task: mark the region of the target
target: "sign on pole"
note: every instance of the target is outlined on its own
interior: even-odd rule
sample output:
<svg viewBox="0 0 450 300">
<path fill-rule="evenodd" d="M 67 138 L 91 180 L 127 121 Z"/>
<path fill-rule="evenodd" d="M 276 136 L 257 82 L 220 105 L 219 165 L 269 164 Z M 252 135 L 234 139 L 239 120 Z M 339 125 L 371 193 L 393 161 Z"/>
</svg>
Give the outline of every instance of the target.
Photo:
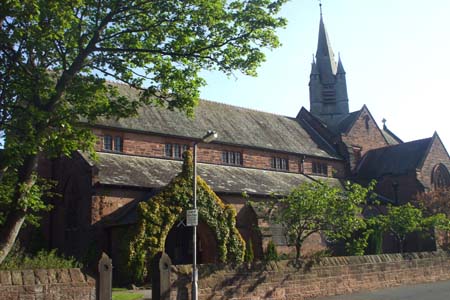
<svg viewBox="0 0 450 300">
<path fill-rule="evenodd" d="M 198 224 L 198 210 L 196 209 L 186 210 L 186 226 L 197 226 Z"/>
</svg>

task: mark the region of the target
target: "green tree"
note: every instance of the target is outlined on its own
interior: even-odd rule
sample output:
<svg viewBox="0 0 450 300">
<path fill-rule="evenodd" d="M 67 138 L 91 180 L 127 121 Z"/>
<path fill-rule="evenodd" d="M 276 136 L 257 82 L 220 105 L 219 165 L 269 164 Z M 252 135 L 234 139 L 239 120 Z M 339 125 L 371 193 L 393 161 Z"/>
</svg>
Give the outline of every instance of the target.
<svg viewBox="0 0 450 300">
<path fill-rule="evenodd" d="M 406 236 L 411 233 L 429 229 L 434 222 L 436 217 L 425 218 L 422 213 L 422 210 L 414 206 L 410 203 L 398 206 L 388 205 L 386 214 L 381 214 L 375 217 L 375 221 L 379 224 L 379 227 L 391 233 L 393 237 L 397 240 L 400 253 L 403 253 L 405 246 Z"/>
<path fill-rule="evenodd" d="M 50 157 L 69 154 L 78 149 L 92 151 L 95 139 L 88 126 L 98 118 L 118 118 L 133 115 L 140 105 L 159 105 L 172 109 L 180 109 L 191 115 L 199 96 L 199 88 L 206 82 L 198 75 L 201 69 L 218 70 L 230 75 L 234 70 L 255 76 L 257 66 L 265 60 L 261 47 L 272 48 L 280 46 L 275 31 L 285 25 L 285 20 L 276 16 L 285 0 L 46 0 L 3 0 L 0 9 L 0 133 L 6 139 L 0 159 L 0 204 L 1 208 L 0 263 L 10 250 L 26 217 L 48 206 L 41 200 L 46 188 L 37 180 L 36 171 L 39 155 Z M 133 100 L 118 94 L 117 87 L 106 82 L 105 77 L 128 85 L 140 92 L 138 99 Z"/>
<path fill-rule="evenodd" d="M 270 217 L 272 221 L 282 225 L 285 229 L 288 240 L 290 244 L 295 246 L 296 250 L 296 260 L 300 258 L 302 245 L 307 238 L 313 234 L 321 232 L 325 234 L 329 240 L 350 240 L 354 232 L 365 228 L 365 223 L 361 215 L 362 205 L 366 203 L 366 199 L 373 188 L 373 183 L 367 189 L 357 184 L 352 184 L 348 183 L 344 189 L 329 185 L 323 182 L 312 182 L 310 183 L 304 183 L 292 190 L 288 196 L 279 200 L 275 200 L 269 205 L 271 210 Z"/>
</svg>

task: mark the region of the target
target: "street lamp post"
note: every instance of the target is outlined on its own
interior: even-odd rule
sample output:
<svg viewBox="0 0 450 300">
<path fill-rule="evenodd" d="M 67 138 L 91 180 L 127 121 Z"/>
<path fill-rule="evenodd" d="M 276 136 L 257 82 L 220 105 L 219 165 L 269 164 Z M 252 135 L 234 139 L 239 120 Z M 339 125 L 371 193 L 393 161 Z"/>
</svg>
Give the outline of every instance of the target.
<svg viewBox="0 0 450 300">
<path fill-rule="evenodd" d="M 215 131 L 210 131 L 199 141 L 194 141 L 193 146 L 193 209 L 198 216 L 197 207 L 197 165 L 197 145 L 199 142 L 208 143 L 216 139 L 218 135 Z M 198 281 L 197 258 L 197 224 L 193 224 L 193 253 L 192 276 L 192 300 L 198 300 Z"/>
</svg>

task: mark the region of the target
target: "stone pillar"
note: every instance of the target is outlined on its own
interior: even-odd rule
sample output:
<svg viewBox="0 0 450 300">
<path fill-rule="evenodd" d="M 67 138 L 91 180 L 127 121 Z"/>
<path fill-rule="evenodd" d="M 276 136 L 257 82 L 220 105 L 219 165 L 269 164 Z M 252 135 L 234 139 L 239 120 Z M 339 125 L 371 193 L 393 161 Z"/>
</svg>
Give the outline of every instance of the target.
<svg viewBox="0 0 450 300">
<path fill-rule="evenodd" d="M 112 300 L 112 261 L 107 254 L 103 253 L 99 261 L 98 266 L 99 277 L 98 284 L 98 300 Z"/>
<path fill-rule="evenodd" d="M 165 253 L 157 253 L 153 259 L 152 266 L 152 300 L 166 300 L 170 299 L 171 283 L 170 279 L 171 271 L 171 267 L 172 265 L 170 257 Z"/>
</svg>

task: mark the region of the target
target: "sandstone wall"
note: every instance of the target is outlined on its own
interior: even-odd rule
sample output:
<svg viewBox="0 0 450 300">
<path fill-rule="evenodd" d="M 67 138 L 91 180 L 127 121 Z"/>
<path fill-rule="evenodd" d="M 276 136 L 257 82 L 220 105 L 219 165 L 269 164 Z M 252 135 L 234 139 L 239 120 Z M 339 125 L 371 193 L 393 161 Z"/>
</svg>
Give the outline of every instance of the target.
<svg viewBox="0 0 450 300">
<path fill-rule="evenodd" d="M 5 271 L 0 271 L 0 299 L 5 300 L 20 300 L 24 299 L 29 300 L 96 300 L 96 295 L 95 280 L 89 276 L 85 276 L 79 269 L 37 269 L 39 270 Z"/>
<path fill-rule="evenodd" d="M 445 253 L 431 252 L 395 254 L 376 255 L 357 257 L 342 257 L 324 258 L 317 262 L 306 263 L 300 267 L 296 267 L 287 261 L 283 261 L 266 265 L 255 265 L 250 268 L 244 267 L 233 268 L 202 265 L 199 269 L 199 299 L 217 300 L 222 299 L 258 300 L 263 299 L 279 300 L 292 299 L 306 299 L 316 297 L 350 293 L 362 290 L 369 290 L 402 285 L 437 281 L 450 279 L 450 255 Z M 172 288 L 170 298 L 171 300 L 190 299 L 190 266 L 173 266 L 171 277 Z"/>
</svg>

